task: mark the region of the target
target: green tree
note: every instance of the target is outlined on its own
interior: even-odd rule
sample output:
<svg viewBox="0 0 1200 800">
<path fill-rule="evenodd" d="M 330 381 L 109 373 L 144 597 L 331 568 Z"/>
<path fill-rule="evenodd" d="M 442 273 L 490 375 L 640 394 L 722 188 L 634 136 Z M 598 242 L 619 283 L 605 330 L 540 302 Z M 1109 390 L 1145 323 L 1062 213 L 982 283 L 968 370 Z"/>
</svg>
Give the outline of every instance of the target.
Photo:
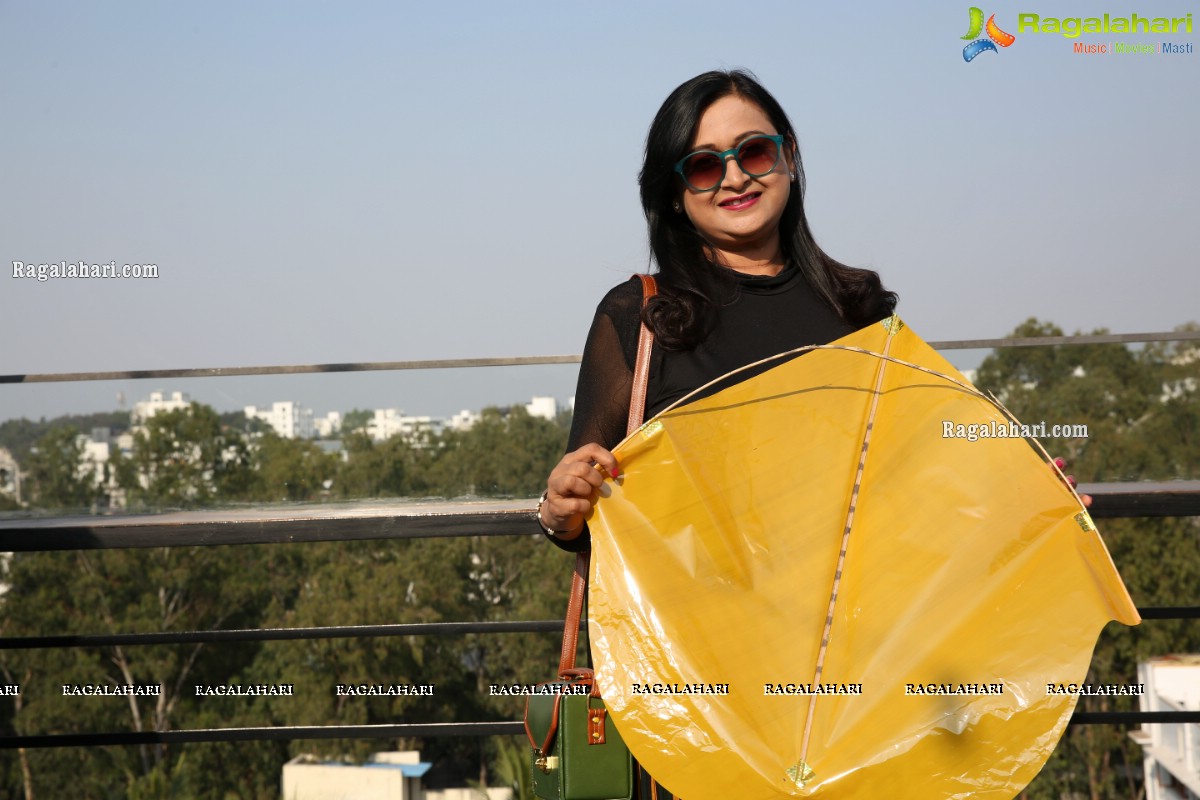
<svg viewBox="0 0 1200 800">
<path fill-rule="evenodd" d="M 256 473 L 255 498 L 269 502 L 291 501 L 298 502 L 319 500 L 325 490 L 325 481 L 332 481 L 338 469 L 337 456 L 329 455 L 311 441 L 283 438 L 271 430 L 262 434 L 255 442 L 252 459 L 252 467 Z"/>
<path fill-rule="evenodd" d="M 560 425 L 528 414 L 524 407 L 516 406 L 509 409 L 488 408 L 481 411 L 481 419 L 468 431 L 447 431 L 438 441 L 435 462 L 430 465 L 431 483 L 443 489 L 446 494 L 468 494 L 534 497 L 542 491 L 546 478 L 561 456 L 565 446 L 566 432 Z"/>
<path fill-rule="evenodd" d="M 343 435 L 349 434 L 355 432 L 365 432 L 368 425 L 374 416 L 374 411 L 359 409 L 355 409 L 348 412 L 342 417 L 341 428 Z"/>
<path fill-rule="evenodd" d="M 101 496 L 94 467 L 86 463 L 83 456 L 85 446 L 78 440 L 79 431 L 69 425 L 52 429 L 41 438 L 29 456 L 29 468 L 25 485 L 30 494 L 30 504 L 38 508 L 65 511 L 88 510 Z"/>
<path fill-rule="evenodd" d="M 247 445 L 238 432 L 222 426 L 218 416 L 211 407 L 194 402 L 186 408 L 158 413 L 148 420 L 143 429 L 135 433 L 132 453 L 126 458 L 118 457 L 114 459 L 120 484 L 127 493 L 131 507 L 169 508 L 186 508 L 245 499 L 254 482 Z"/>
<path fill-rule="evenodd" d="M 1195 343 L 1155 345 L 1136 351 L 1121 345 L 1088 345 L 1006 349 L 985 359 L 978 372 L 977 384 L 995 393 L 1019 419 L 1028 422 L 1087 424 L 1087 438 L 1043 441 L 1048 452 L 1070 458 L 1070 469 L 1084 481 L 1196 478 L 1200 403 L 1200 360 Z M 1200 526 L 1195 518 L 1101 519 L 1100 532 L 1137 606 L 1176 606 L 1188 603 L 1200 582 L 1200 554 L 1196 547 Z M 1142 791 L 1142 751 L 1119 726 L 1071 726 L 1041 773 L 1022 795 L 1031 800 L 1056 800 L 1073 792 L 1091 798 L 1139 798 Z M 1131 629 L 1111 622 L 1098 639 L 1087 680 L 1096 683 L 1137 683 L 1137 663 L 1152 657 L 1200 648 L 1200 631 L 1184 620 L 1151 620 Z M 1077 707 L 1085 711 L 1136 710 L 1136 698 L 1083 697 Z M 1013 331 L 1013 336 L 1061 335 L 1060 328 L 1031 319 Z"/>
<path fill-rule="evenodd" d="M 522 737 L 498 737 L 494 744 L 495 753 L 492 770 L 495 776 L 493 782 L 500 787 L 512 789 L 513 800 L 535 800 L 529 761 L 528 744 Z M 488 785 L 479 781 L 469 781 L 470 785 L 478 791 L 481 799 L 485 800 L 489 797 L 486 791 Z"/>
<path fill-rule="evenodd" d="M 65 415 L 49 420 L 32 421 L 26 418 L 11 419 L 0 423 L 0 447 L 8 449 L 19 463 L 25 464 L 30 451 L 36 444 L 38 440 L 55 428 L 72 427 L 80 431 L 89 432 L 97 428 L 105 429 L 115 434 L 127 431 L 130 426 L 130 415 L 128 411 L 110 411 L 87 414 Z"/>
<path fill-rule="evenodd" d="M 250 435 L 275 431 L 271 425 L 263 420 L 256 417 L 248 419 L 243 411 L 233 411 L 219 414 L 219 419 L 222 426 Z"/>
<path fill-rule="evenodd" d="M 272 607 L 292 605 L 299 588 L 295 576 L 302 573 L 298 546 L 259 546 L 175 548 L 67 553 L 15 554 L 5 577 L 11 588 L 0 607 L 6 635 L 55 632 L 143 632 L 264 627 L 264 617 Z M 262 643 L 235 645 L 135 646 L 3 653 L 0 663 L 12 672 L 54 676 L 52 681 L 32 681 L 19 722 L 22 733 L 122 730 L 163 730 L 236 724 L 220 719 L 220 708 L 194 694 L 194 684 L 274 682 L 250 669 Z M 39 751 L 33 756 L 32 771 L 44 797 L 89 796 L 73 790 L 70 771 L 62 772 L 63 763 L 79 764 L 97 789 L 90 796 L 134 795 L 134 786 L 168 779 L 175 785 L 188 780 L 190 789 L 176 796 L 221 798 L 240 782 L 236 775 L 214 782 L 210 747 L 111 748 L 77 753 L 70 751 Z M 148 683 L 162 686 L 160 696 L 116 700 L 64 697 L 55 692 L 58 683 Z M 273 771 L 276 793 L 279 759 L 256 762 L 256 769 Z M 186 751 L 191 757 L 185 770 L 178 760 Z M 237 717 L 242 724 L 253 724 L 246 715 Z M 64 584 L 73 588 L 62 598 Z M 250 748 L 260 754 L 269 748 Z"/>
<path fill-rule="evenodd" d="M 343 437 L 343 444 L 347 457 L 340 467 L 334 481 L 334 490 L 341 498 L 400 497 L 410 494 L 409 476 L 420 470 L 414 468 L 420 456 L 404 438 L 398 435 L 377 443 L 365 432 L 357 431 Z"/>
<path fill-rule="evenodd" d="M 0 624 L 6 636 L 58 633 L 119 633 L 262 627 L 264 613 L 275 604 L 290 605 L 295 594 L 296 550 L 287 546 L 208 547 L 14 554 L 3 577 L 9 589 L 0 603 Z M 11 720 L 13 731 L 23 734 L 116 731 L 160 731 L 193 726 L 200 718 L 219 726 L 204 698 L 195 697 L 194 684 L 222 684 L 241 679 L 261 645 L 221 646 L 194 644 L 171 646 L 121 646 L 0 652 L 0 666 L 7 676 L 37 676 L 22 681 L 22 707 Z M 148 793 L 164 779 L 177 783 L 192 774 L 178 766 L 182 749 L 152 746 L 30 751 L 27 765 L 37 797 L 104 797 L 134 795 L 134 788 L 144 784 Z M 149 684 L 162 686 L 160 695 L 122 698 L 63 696 L 62 684 L 97 685 Z M 203 770 L 205 760 L 197 757 L 195 769 Z M 185 793 L 191 797 L 223 795 Z"/>
</svg>

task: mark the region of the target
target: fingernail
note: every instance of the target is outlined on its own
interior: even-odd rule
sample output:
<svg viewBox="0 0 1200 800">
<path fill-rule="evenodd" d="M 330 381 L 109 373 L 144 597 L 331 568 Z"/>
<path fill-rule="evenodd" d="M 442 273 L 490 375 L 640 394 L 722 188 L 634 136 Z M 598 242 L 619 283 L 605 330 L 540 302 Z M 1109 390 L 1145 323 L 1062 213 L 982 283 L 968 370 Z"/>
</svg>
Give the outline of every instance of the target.
<svg viewBox="0 0 1200 800">
<path fill-rule="evenodd" d="M 620 472 L 618 467 L 614 465 L 614 466 L 610 472 L 611 477 L 615 479 L 619 477 Z"/>
</svg>

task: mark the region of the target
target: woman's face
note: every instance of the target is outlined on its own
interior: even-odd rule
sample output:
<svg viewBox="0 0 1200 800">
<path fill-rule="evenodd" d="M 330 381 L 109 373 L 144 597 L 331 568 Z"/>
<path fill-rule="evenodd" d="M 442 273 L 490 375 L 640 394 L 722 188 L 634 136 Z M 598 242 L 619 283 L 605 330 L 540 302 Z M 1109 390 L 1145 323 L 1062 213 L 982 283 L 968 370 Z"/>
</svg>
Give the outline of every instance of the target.
<svg viewBox="0 0 1200 800">
<path fill-rule="evenodd" d="M 758 274 L 775 274 L 783 267 L 779 233 L 779 222 L 791 192 L 791 142 L 784 141 L 781 158 L 772 172 L 757 178 L 746 175 L 733 157 L 726 157 L 725 175 L 715 191 L 697 192 L 681 182 L 683 211 L 706 241 L 715 248 L 723 264 L 736 270 Z M 754 134 L 778 134 L 763 110 L 755 103 L 737 95 L 728 95 L 714 102 L 702 116 L 689 152 L 698 150 L 727 151 Z"/>
</svg>

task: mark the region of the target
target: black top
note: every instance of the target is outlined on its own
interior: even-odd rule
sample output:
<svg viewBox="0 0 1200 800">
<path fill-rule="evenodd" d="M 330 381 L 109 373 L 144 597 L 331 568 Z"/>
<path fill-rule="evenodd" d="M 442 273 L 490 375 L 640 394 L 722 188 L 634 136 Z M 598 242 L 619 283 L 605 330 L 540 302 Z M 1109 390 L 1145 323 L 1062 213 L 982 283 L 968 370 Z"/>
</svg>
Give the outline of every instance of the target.
<svg viewBox="0 0 1200 800">
<path fill-rule="evenodd" d="M 761 277 L 736 274 L 737 292 L 732 302 L 717 309 L 714 326 L 705 341 L 690 351 L 666 351 L 656 342 L 651 355 L 645 415 L 647 419 L 697 388 L 739 367 L 800 346 L 827 344 L 852 332 L 855 328 L 840 318 L 811 288 L 799 270 L 790 266 L 775 277 Z M 593 442 L 611 449 L 625 437 L 640 324 L 641 281 L 636 277 L 611 289 L 599 305 L 587 339 L 580 370 L 568 451 Z M 571 542 L 549 537 L 560 547 L 574 552 L 591 546 L 587 530 Z M 775 361 L 754 372 L 777 365 Z M 739 381 L 754 373 L 741 373 Z"/>
</svg>

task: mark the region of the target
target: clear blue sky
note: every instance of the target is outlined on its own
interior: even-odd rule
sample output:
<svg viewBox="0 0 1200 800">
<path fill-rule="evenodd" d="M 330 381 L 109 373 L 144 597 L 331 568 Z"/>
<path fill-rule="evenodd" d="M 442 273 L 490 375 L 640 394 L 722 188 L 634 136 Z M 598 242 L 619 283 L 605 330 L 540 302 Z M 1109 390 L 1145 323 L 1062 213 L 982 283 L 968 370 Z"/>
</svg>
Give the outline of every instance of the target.
<svg viewBox="0 0 1200 800">
<path fill-rule="evenodd" d="M 928 340 L 1001 336 L 1032 315 L 1068 329 L 1167 330 L 1200 316 L 1197 253 L 1200 54 L 1079 56 L 1062 35 L 1018 33 L 1016 14 L 1183 16 L 1197 4 L 1151 0 L 1102 4 L 1036 0 L 996 12 L 998 24 L 1018 37 L 1013 46 L 963 62 L 968 3 L 811 3 L 594 3 L 0 2 L 0 326 L 0 374 L 578 353 L 598 299 L 609 286 L 646 267 L 645 233 L 635 185 L 646 129 L 660 102 L 681 81 L 713 67 L 749 67 L 781 101 L 799 131 L 808 180 L 807 208 L 818 242 L 839 260 L 880 270 L 908 323 Z M 431 415 L 573 392 L 573 367 L 396 374 L 0 387 L 0 419 L 112 409 L 119 390 L 132 402 L 156 389 L 181 389 L 224 410 L 294 398 L 319 411 L 388 406 Z M 12 262 L 78 261 L 158 264 L 158 280 L 29 281 L 12 279 Z M 1160 42 L 1164 36 L 1086 35 L 1075 42 Z M 1195 45 L 1195 33 L 1165 38 Z"/>
</svg>

